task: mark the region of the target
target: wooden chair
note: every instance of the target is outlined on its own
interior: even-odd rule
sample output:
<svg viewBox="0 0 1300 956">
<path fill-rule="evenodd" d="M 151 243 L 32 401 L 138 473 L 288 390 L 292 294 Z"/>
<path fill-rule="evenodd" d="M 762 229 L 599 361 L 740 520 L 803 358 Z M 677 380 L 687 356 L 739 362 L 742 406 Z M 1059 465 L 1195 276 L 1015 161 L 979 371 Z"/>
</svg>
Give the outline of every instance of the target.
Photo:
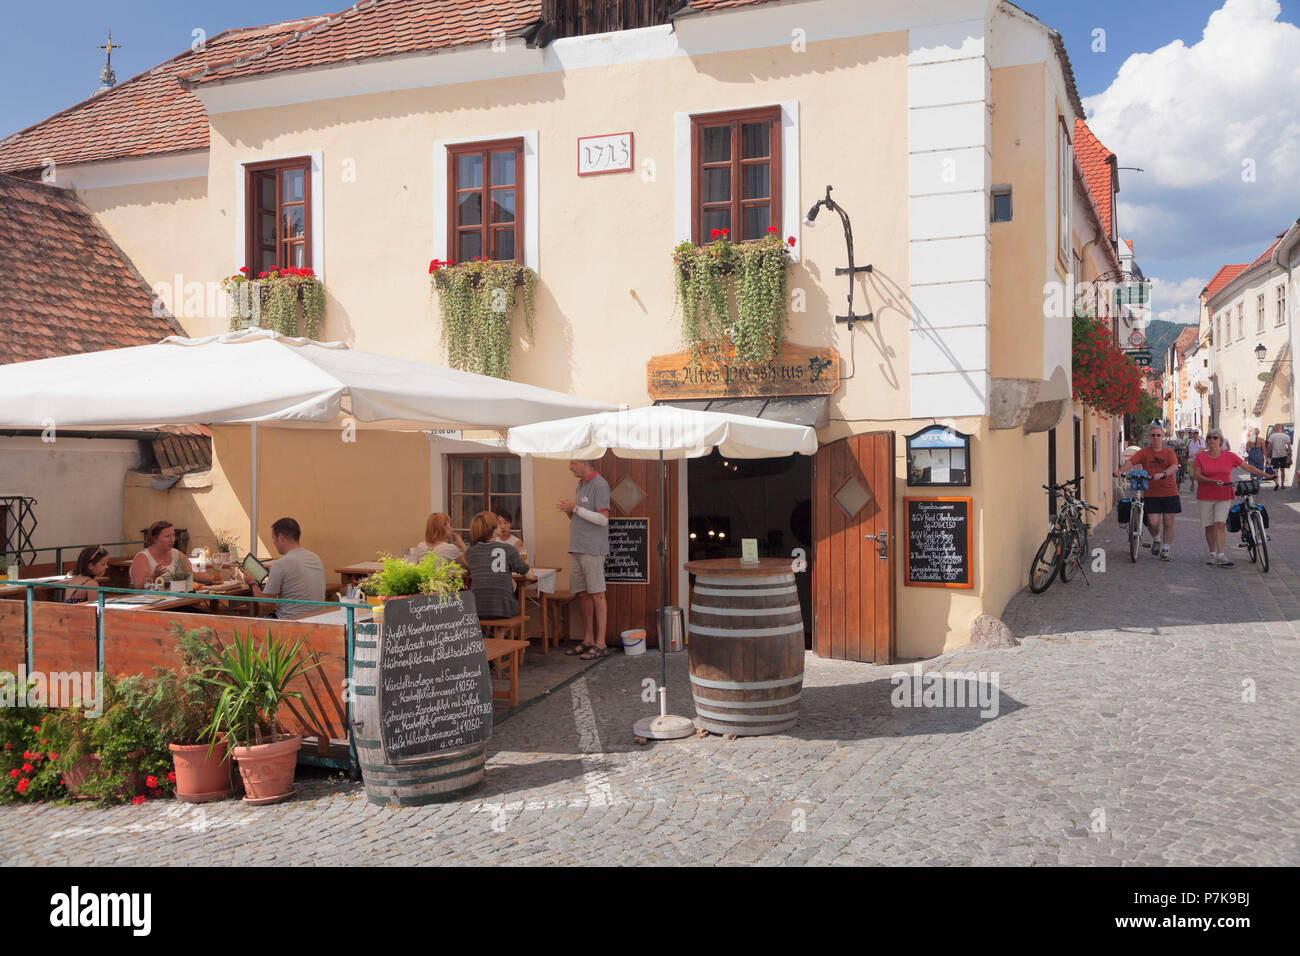
<svg viewBox="0 0 1300 956">
<path fill-rule="evenodd" d="M 527 607 L 526 602 L 526 581 L 521 577 L 516 583 L 516 595 L 519 608 L 519 613 L 514 617 L 501 619 L 479 618 L 479 624 L 489 636 L 504 637 L 510 637 L 513 631 L 513 639 L 526 642 Z"/>
<path fill-rule="evenodd" d="M 557 591 L 550 593 L 543 593 L 541 597 L 541 611 L 543 627 L 543 649 L 546 654 L 548 642 L 553 642 L 558 648 L 568 629 L 571 606 L 575 596 L 566 591 Z M 552 636 L 552 622 L 554 618 L 554 636 Z M 560 627 L 562 619 L 565 625 L 564 631 Z"/>
</svg>

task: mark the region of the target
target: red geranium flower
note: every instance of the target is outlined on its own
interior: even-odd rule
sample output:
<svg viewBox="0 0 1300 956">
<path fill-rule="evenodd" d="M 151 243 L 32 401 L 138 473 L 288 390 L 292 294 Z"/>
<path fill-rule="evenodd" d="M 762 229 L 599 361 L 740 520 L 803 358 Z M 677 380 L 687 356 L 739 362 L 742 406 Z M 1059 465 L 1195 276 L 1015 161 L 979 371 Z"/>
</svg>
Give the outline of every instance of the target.
<svg viewBox="0 0 1300 956">
<path fill-rule="evenodd" d="M 13 748 L 13 744 L 11 743 L 6 743 L 5 746 L 5 750 L 12 750 Z"/>
<path fill-rule="evenodd" d="M 249 267 L 245 266 L 244 267 L 240 267 L 239 272 L 246 274 L 250 272 Z"/>
<path fill-rule="evenodd" d="M 172 771 L 167 773 L 167 778 L 169 782 L 174 784 L 176 781 L 176 775 L 174 771 Z"/>
<path fill-rule="evenodd" d="M 266 278 L 269 274 L 265 271 L 263 271 L 258 273 L 257 278 L 262 279 Z"/>
<path fill-rule="evenodd" d="M 792 247 L 796 244 L 796 238 L 790 235 L 787 239 L 787 243 Z"/>
<path fill-rule="evenodd" d="M 49 758 L 52 760 L 57 760 L 59 755 L 55 752 L 51 751 L 49 754 Z"/>
<path fill-rule="evenodd" d="M 16 778 L 20 776 L 20 771 L 16 768 L 10 770 L 10 778 Z"/>
<path fill-rule="evenodd" d="M 24 749 L 23 756 L 25 760 L 30 760 L 32 756 L 32 751 Z"/>
<path fill-rule="evenodd" d="M 724 237 L 729 235 L 729 229 L 725 228 L 721 230 L 722 234 Z"/>
<path fill-rule="evenodd" d="M 777 227 L 773 226 L 769 226 L 766 230 L 767 233 L 774 233 L 778 232 Z"/>
<path fill-rule="evenodd" d="M 33 732 L 36 733 L 40 733 L 41 728 L 38 726 L 33 726 Z"/>
<path fill-rule="evenodd" d="M 16 788 L 17 792 L 20 796 L 25 794 L 30 785 L 30 780 L 25 778 L 20 780 Z"/>
<path fill-rule="evenodd" d="M 721 235 L 721 231 L 715 228 L 711 230 L 710 238 L 715 240 Z"/>
<path fill-rule="evenodd" d="M 158 779 L 156 776 L 150 775 L 146 777 L 146 787 L 150 789 L 155 789 L 158 785 Z"/>
<path fill-rule="evenodd" d="M 30 773 L 35 769 L 31 763 L 24 763 L 21 768 L 23 773 L 28 774 Z"/>
<path fill-rule="evenodd" d="M 145 802 L 147 798 L 143 795 L 138 795 L 131 800 L 132 804 L 137 805 Z"/>
</svg>

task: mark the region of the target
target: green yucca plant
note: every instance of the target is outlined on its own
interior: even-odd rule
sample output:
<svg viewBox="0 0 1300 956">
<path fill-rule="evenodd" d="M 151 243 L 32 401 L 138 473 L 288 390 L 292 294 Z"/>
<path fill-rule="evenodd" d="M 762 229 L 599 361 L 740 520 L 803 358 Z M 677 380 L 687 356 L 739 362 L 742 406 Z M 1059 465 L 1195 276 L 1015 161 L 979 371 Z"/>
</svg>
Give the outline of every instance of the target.
<svg viewBox="0 0 1300 956">
<path fill-rule="evenodd" d="M 255 648 L 251 630 L 241 636 L 236 630 L 231 644 L 223 649 L 205 672 L 205 680 L 221 689 L 212 720 L 203 736 L 215 746 L 224 738 L 229 748 L 250 746 L 276 741 L 278 709 L 287 701 L 298 701 L 313 722 L 318 722 L 302 692 L 288 690 L 288 684 L 321 665 L 304 660 L 305 636 L 294 641 L 282 640 L 268 632 L 262 644 Z"/>
</svg>

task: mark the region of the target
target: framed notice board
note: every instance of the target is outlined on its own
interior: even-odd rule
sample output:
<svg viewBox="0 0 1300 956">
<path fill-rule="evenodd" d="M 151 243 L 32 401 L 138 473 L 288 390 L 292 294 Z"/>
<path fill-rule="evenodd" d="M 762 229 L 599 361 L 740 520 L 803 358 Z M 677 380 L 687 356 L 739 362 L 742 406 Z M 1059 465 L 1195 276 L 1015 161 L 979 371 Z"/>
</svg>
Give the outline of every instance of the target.
<svg viewBox="0 0 1300 956">
<path fill-rule="evenodd" d="M 973 550 L 973 530 L 971 520 L 971 497 L 904 497 L 906 536 L 904 586 L 973 589 L 971 562 Z"/>
<path fill-rule="evenodd" d="M 608 522 L 609 538 L 609 551 L 604 565 L 606 583 L 648 583 L 649 552 L 648 518 L 610 518 Z"/>
</svg>

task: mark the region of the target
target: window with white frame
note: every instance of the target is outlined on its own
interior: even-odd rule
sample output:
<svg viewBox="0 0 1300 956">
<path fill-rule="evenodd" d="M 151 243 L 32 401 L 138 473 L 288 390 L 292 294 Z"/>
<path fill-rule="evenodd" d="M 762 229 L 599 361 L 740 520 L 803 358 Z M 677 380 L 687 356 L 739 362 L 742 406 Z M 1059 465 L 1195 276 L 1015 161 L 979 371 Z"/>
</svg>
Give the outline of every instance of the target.
<svg viewBox="0 0 1300 956">
<path fill-rule="evenodd" d="M 1265 296 L 1261 294 L 1257 296 L 1257 333 L 1261 333 L 1265 331 Z"/>
<path fill-rule="evenodd" d="M 1278 286 L 1275 291 L 1275 326 L 1282 326 L 1286 324 L 1287 314 L 1286 287 L 1284 284 Z"/>
<path fill-rule="evenodd" d="M 1243 307 L 1240 303 L 1235 310 L 1236 315 L 1237 339 L 1239 340 L 1244 338 L 1244 326 Z"/>
<path fill-rule="evenodd" d="M 1058 257 L 1062 267 L 1069 268 L 1072 248 L 1070 229 L 1070 212 L 1073 195 L 1073 157 L 1069 133 L 1063 116 L 1058 116 Z"/>
</svg>

